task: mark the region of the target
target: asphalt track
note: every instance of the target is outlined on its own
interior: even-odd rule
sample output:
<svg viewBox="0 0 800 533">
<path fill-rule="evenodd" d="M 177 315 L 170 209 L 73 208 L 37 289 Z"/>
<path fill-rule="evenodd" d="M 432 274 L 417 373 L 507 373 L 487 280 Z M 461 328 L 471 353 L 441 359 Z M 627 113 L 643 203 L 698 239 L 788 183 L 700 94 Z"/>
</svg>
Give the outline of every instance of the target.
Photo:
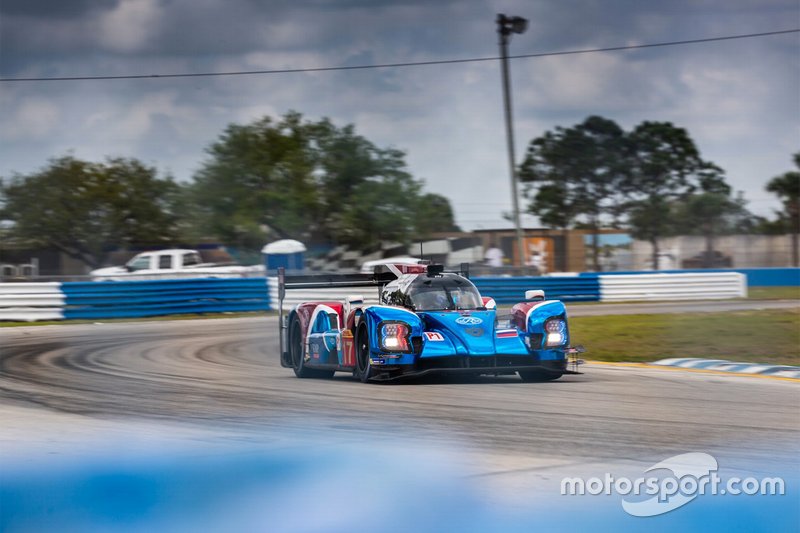
<svg viewBox="0 0 800 533">
<path fill-rule="evenodd" d="M 523 489 L 552 491 L 560 476 L 609 469 L 636 471 L 675 454 L 697 451 L 713 454 L 723 466 L 745 470 L 755 465 L 769 471 L 800 473 L 800 383 L 747 377 L 592 364 L 583 365 L 583 375 L 571 375 L 550 383 L 524 383 L 515 376 L 426 380 L 394 385 L 365 385 L 342 373 L 331 380 L 301 380 L 278 364 L 276 317 L 248 318 L 4 328 L 0 333 L 0 449 L 3 454 L 60 454 L 91 439 L 116 441 L 183 438 L 198 442 L 247 441 L 281 442 L 282 434 L 297 432 L 326 442 L 409 441 L 450 454 L 465 464 L 467 475 L 507 496 Z"/>
</svg>

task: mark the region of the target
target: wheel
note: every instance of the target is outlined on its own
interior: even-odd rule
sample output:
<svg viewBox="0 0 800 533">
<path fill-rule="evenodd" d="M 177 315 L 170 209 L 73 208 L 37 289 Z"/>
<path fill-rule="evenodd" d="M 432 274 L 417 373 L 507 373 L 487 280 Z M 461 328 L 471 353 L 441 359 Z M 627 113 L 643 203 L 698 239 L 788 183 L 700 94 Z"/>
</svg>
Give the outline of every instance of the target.
<svg viewBox="0 0 800 533">
<path fill-rule="evenodd" d="M 559 379 L 564 374 L 545 370 L 522 370 L 517 372 L 524 382 L 545 382 Z"/>
<path fill-rule="evenodd" d="M 370 363 L 370 350 L 368 330 L 366 326 L 362 324 L 357 331 L 356 344 L 356 361 L 357 365 L 355 375 L 364 383 L 368 382 L 373 373 L 373 369 Z"/>
<path fill-rule="evenodd" d="M 302 330 L 299 319 L 295 317 L 290 324 L 289 328 L 288 343 L 288 348 L 294 372 L 298 378 L 330 378 L 334 375 L 334 371 L 308 368 L 305 367 Z"/>
</svg>

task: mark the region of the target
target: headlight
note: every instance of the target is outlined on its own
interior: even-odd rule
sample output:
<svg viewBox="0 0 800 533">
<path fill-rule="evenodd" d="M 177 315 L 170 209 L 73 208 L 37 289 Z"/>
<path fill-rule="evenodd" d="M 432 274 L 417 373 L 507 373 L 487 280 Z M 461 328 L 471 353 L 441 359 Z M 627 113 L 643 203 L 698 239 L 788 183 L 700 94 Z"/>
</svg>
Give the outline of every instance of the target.
<svg viewBox="0 0 800 533">
<path fill-rule="evenodd" d="M 381 348 L 386 351 L 397 352 L 410 352 L 408 340 L 410 329 L 407 324 L 399 322 L 382 322 L 380 329 Z"/>
<path fill-rule="evenodd" d="M 566 343 L 566 324 L 565 320 L 553 318 L 546 321 L 545 324 L 546 340 L 545 345 L 549 347 L 560 346 Z"/>
</svg>

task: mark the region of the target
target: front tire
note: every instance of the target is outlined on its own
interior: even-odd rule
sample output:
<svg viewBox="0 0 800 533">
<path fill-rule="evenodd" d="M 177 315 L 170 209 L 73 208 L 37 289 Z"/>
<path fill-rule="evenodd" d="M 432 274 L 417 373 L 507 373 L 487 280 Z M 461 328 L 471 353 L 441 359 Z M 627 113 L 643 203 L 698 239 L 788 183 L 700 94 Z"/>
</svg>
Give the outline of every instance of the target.
<svg viewBox="0 0 800 533">
<path fill-rule="evenodd" d="M 356 368 L 355 375 L 364 383 L 368 382 L 371 378 L 373 374 L 373 368 L 370 362 L 370 347 L 368 330 L 366 326 L 362 325 L 357 329 L 356 346 Z"/>
<path fill-rule="evenodd" d="M 329 379 L 334 375 L 334 371 L 308 368 L 305 365 L 304 344 L 301 325 L 299 320 L 296 316 L 291 322 L 289 327 L 288 342 L 288 347 L 290 358 L 295 375 L 299 378 L 308 378 Z"/>
<path fill-rule="evenodd" d="M 535 370 L 522 370 L 518 371 L 519 376 L 524 382 L 533 383 L 553 381 L 559 379 L 563 374 L 558 372 L 554 372 L 545 370 Z"/>
</svg>

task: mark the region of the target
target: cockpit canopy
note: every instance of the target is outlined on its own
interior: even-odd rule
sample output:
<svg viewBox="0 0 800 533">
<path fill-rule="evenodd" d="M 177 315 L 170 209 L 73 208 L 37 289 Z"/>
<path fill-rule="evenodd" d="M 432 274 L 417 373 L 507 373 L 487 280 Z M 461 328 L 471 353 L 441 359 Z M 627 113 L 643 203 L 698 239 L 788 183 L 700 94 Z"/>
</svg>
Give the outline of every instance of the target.
<svg viewBox="0 0 800 533">
<path fill-rule="evenodd" d="M 476 287 L 467 278 L 454 274 L 447 273 L 435 276 L 416 275 L 410 282 L 406 279 L 401 278 L 386 285 L 381 295 L 381 300 L 383 304 L 401 306 L 417 311 L 458 310 L 471 310 L 483 308 L 481 297 Z"/>
</svg>

